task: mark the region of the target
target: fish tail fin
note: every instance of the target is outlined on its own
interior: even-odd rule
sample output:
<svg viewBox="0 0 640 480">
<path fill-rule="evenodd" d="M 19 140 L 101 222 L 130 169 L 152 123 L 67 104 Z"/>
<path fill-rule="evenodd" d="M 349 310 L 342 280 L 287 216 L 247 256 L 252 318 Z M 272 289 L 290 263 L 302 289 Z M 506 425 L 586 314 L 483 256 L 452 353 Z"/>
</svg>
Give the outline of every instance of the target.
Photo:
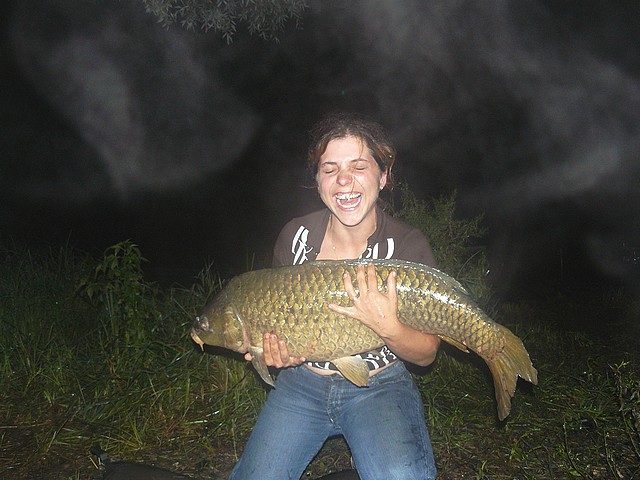
<svg viewBox="0 0 640 480">
<path fill-rule="evenodd" d="M 517 378 L 520 377 L 534 384 L 537 384 L 537 371 L 533 366 L 528 353 L 525 348 L 521 340 L 509 330 L 505 329 L 505 342 L 504 349 L 493 358 L 486 360 L 493 377 L 498 411 L 498 417 L 501 421 L 509 415 L 511 407 L 511 398 L 515 393 Z"/>
</svg>

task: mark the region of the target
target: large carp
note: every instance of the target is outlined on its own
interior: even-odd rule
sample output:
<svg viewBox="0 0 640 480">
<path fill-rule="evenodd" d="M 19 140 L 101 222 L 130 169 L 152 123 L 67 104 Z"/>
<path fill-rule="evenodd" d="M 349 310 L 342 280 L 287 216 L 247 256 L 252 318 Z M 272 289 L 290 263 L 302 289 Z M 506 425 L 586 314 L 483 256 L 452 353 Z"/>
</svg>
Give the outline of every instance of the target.
<svg viewBox="0 0 640 480">
<path fill-rule="evenodd" d="M 250 352 L 253 356 L 252 363 L 264 381 L 274 385 L 265 362 L 262 348 L 264 332 L 272 332 L 285 341 L 292 356 L 304 357 L 309 361 L 332 361 L 346 379 L 360 386 L 368 385 L 369 371 L 365 361 L 351 355 L 382 347 L 383 341 L 371 329 L 356 320 L 330 310 L 329 304 L 348 306 L 351 302 L 344 288 L 344 275 L 347 271 L 354 280 L 358 266 L 364 263 L 360 260 L 309 262 L 299 266 L 281 267 L 247 272 L 231 279 L 220 293 L 203 308 L 192 329 L 191 336 L 201 347 L 205 344 L 222 347 L 242 353 Z M 518 376 L 532 383 L 537 384 L 537 373 L 521 340 L 508 329 L 492 320 L 475 304 L 466 290 L 458 281 L 438 270 L 421 264 L 395 260 L 366 261 L 375 265 L 379 289 L 386 290 L 386 280 L 391 271 L 397 271 L 398 314 L 400 321 L 418 330 L 435 335 L 464 351 L 473 350 L 486 362 L 493 376 L 499 419 L 503 419 L 509 414 Z"/>
</svg>

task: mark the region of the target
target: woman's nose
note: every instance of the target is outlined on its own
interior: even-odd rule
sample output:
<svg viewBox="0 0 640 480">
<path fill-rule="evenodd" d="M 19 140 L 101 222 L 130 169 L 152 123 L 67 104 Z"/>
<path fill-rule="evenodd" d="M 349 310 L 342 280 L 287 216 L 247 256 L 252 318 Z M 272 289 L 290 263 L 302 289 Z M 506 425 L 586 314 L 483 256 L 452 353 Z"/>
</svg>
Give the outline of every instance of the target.
<svg viewBox="0 0 640 480">
<path fill-rule="evenodd" d="M 351 183 L 353 179 L 353 174 L 349 169 L 346 169 L 338 171 L 337 182 L 340 185 L 347 185 Z"/>
</svg>

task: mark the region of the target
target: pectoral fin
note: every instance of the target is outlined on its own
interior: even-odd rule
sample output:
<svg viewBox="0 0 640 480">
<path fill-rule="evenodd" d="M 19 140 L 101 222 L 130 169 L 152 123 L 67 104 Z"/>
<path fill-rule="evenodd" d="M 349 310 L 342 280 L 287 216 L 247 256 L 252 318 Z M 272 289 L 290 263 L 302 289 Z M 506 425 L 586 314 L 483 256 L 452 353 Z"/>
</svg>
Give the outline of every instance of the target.
<svg viewBox="0 0 640 480">
<path fill-rule="evenodd" d="M 268 367 L 265 362 L 263 349 L 259 347 L 250 347 L 249 352 L 253 357 L 252 364 L 264 382 L 274 387 L 275 387 L 275 383 L 269 372 Z"/>
<path fill-rule="evenodd" d="M 368 386 L 369 382 L 369 369 L 365 360 L 352 356 L 348 356 L 332 360 L 332 362 L 346 379 L 358 386 L 363 387 Z"/>
<path fill-rule="evenodd" d="M 467 346 L 460 342 L 450 337 L 445 336 L 440 334 L 441 335 L 436 335 L 444 341 L 454 346 L 460 350 L 466 353 L 469 353 L 469 350 Z"/>
<path fill-rule="evenodd" d="M 200 347 L 203 352 L 204 350 L 204 343 L 193 330 L 192 330 L 190 334 L 194 342 Z"/>
</svg>

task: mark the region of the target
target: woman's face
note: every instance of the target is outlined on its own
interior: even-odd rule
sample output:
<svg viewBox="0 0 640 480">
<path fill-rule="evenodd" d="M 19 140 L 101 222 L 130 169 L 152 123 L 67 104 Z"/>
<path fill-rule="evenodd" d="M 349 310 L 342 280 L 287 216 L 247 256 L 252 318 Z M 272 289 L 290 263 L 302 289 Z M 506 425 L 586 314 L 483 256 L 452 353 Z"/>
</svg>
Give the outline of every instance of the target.
<svg viewBox="0 0 640 480">
<path fill-rule="evenodd" d="M 338 220 L 346 226 L 357 226 L 366 221 L 375 220 L 375 207 L 379 192 L 386 183 L 387 173 L 382 171 L 362 140 L 352 136 L 331 140 L 318 164 L 317 181 L 319 193 L 323 201 Z"/>
</svg>

